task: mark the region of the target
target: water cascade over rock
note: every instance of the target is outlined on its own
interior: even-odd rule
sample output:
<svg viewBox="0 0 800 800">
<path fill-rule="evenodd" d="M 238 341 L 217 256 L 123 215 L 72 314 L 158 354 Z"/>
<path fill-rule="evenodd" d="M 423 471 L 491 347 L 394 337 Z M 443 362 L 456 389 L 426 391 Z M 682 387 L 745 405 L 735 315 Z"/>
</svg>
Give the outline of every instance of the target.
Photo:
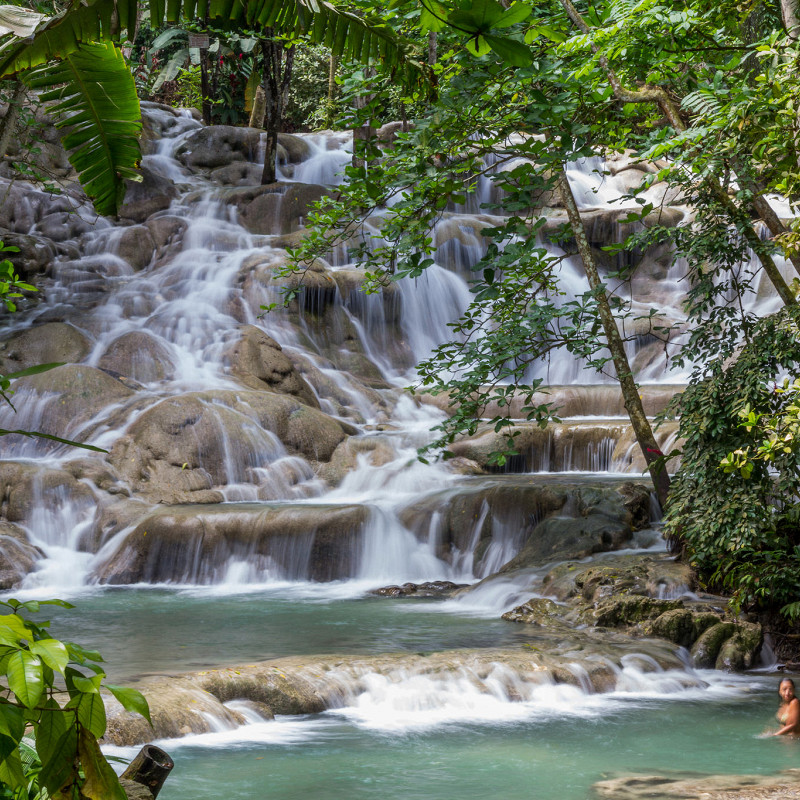
<svg viewBox="0 0 800 800">
<path fill-rule="evenodd" d="M 448 327 L 470 303 L 469 274 L 486 246 L 480 230 L 498 221 L 479 206 L 494 190 L 487 180 L 465 206 L 449 208 L 433 231 L 437 261 L 419 280 L 394 283 L 377 295 L 361 292 L 365 272 L 340 249 L 299 276 L 274 277 L 302 236 L 311 204 L 332 190 L 351 152 L 344 134 L 281 135 L 278 151 L 279 183 L 260 187 L 261 131 L 221 126 L 206 129 L 188 113 L 145 102 L 143 182 L 132 183 L 118 223 L 98 218 L 75 186 L 58 196 L 1 177 L 0 239 L 21 249 L 14 266 L 40 289 L 17 314 L 4 316 L 0 373 L 49 362 L 62 366 L 14 382 L 14 410 L 0 408 L 0 428 L 37 431 L 90 444 L 106 452 L 80 451 L 52 440 L 7 435 L 0 440 L 0 587 L 49 596 L 92 590 L 112 600 L 123 585 L 133 606 L 142 592 L 286 591 L 289 599 L 358 597 L 374 604 L 436 602 L 441 613 L 495 620 L 512 642 L 461 638 L 456 649 L 422 653 L 415 631 L 405 653 L 370 655 L 357 644 L 340 655 L 297 656 L 228 669 L 236 654 L 210 655 L 177 678 L 152 677 L 141 685 L 152 702 L 157 736 L 174 737 L 259 725 L 277 715 L 340 713 L 376 725 L 377 716 L 406 719 L 425 707 L 434 715 L 491 719 L 501 704 L 561 712 L 592 695 L 701 692 L 710 685 L 693 667 L 752 667 L 762 645 L 760 628 L 731 620 L 714 600 L 693 594 L 690 575 L 659 553 L 658 510 L 616 384 L 560 354 L 532 371 L 549 385 L 533 402 L 555 401 L 562 421 L 543 430 L 523 421 L 520 400 L 511 402 L 519 452 L 500 471 L 490 461 L 501 437 L 488 425 L 454 444 L 452 460 L 425 465 L 416 454 L 449 410 L 449 398 L 408 393 L 416 364 L 451 334 Z M 572 165 L 569 171 L 596 252 L 630 232 L 624 203 L 612 203 L 652 168 L 621 155 Z M 635 314 L 682 328 L 682 270 L 661 247 L 627 256 L 638 260 Z M 662 411 L 686 375 L 667 372 L 665 345 L 642 320 L 632 322 L 628 344 L 648 415 Z M 153 738 L 143 722 L 114 709 L 107 740 L 122 746 Z M 647 192 L 661 204 L 660 221 L 678 224 L 692 212 L 657 182 Z M 565 256 L 561 274 L 568 300 L 587 291 L 580 263 Z M 554 197 L 539 198 L 548 215 L 543 245 L 561 253 L 549 238 L 566 220 Z M 668 423 L 657 434 L 665 452 L 674 442 L 675 426 Z M 769 311 L 775 300 L 761 289 L 747 301 Z M 285 286 L 299 290 L 287 308 L 280 303 Z M 607 552 L 622 551 L 619 562 L 603 561 Z"/>
</svg>

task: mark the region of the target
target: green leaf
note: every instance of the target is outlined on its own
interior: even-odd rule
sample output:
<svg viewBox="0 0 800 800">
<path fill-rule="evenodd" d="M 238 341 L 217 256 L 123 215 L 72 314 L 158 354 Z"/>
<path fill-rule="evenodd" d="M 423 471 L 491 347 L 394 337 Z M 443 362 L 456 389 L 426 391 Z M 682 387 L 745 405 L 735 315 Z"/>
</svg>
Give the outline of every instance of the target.
<svg viewBox="0 0 800 800">
<path fill-rule="evenodd" d="M 74 724 L 75 714 L 71 712 L 65 712 L 52 697 L 47 702 L 44 709 L 41 713 L 40 721 L 36 729 L 36 749 L 43 764 L 49 762 L 53 757 L 59 744 L 69 728 Z"/>
<path fill-rule="evenodd" d="M 135 177 L 140 155 L 138 136 L 141 130 L 141 115 L 134 81 L 122 53 L 112 44 L 86 44 L 57 64 L 38 69 L 26 77 L 26 82 L 32 89 L 47 90 L 40 96 L 44 102 L 59 101 L 51 110 L 57 117 L 56 127 L 67 130 L 62 140 L 70 161 L 77 171 L 85 192 L 92 200 L 99 214 L 116 215 L 123 201 L 126 179 Z"/>
<path fill-rule="evenodd" d="M 422 30 L 436 32 L 443 30 L 446 26 L 447 11 L 442 5 L 434 0 L 423 0 L 420 18 L 420 25 Z"/>
<path fill-rule="evenodd" d="M 95 737 L 102 737 L 106 729 L 106 714 L 102 696 L 98 693 L 81 693 L 67 702 L 66 709 L 75 709 L 78 721 L 81 725 L 91 731 Z"/>
<path fill-rule="evenodd" d="M 485 38 L 492 50 L 507 63 L 513 66 L 522 67 L 530 65 L 532 61 L 532 55 L 528 47 L 520 42 L 506 37 L 499 37 L 487 35 Z"/>
<path fill-rule="evenodd" d="M 126 795 L 121 786 L 118 778 L 104 757 L 94 736 L 85 729 L 81 729 L 78 736 L 78 753 L 85 777 L 85 781 L 80 793 L 91 800 L 127 800 Z"/>
<path fill-rule="evenodd" d="M 105 684 L 105 688 L 109 690 L 122 706 L 125 710 L 137 713 L 143 717 L 152 725 L 152 721 L 150 715 L 149 705 L 143 694 L 136 689 Z"/>
<path fill-rule="evenodd" d="M 483 56 L 490 52 L 491 48 L 486 39 L 483 35 L 478 35 L 468 40 L 466 44 L 466 48 L 469 52 L 478 57 Z"/>
<path fill-rule="evenodd" d="M 42 661 L 36 656 L 24 649 L 7 656 L 6 669 L 9 687 L 23 705 L 31 709 L 38 704 L 44 691 L 44 685 Z"/>
<path fill-rule="evenodd" d="M 0 782 L 4 783 L 13 788 L 27 788 L 28 782 L 23 769 L 20 754 L 18 750 L 14 749 L 7 758 L 0 763 Z"/>
<path fill-rule="evenodd" d="M 39 777 L 40 781 L 52 796 L 65 786 L 74 782 L 79 778 L 76 757 L 78 753 L 77 742 L 77 729 L 71 724 L 58 739 L 49 748 L 50 756 L 43 764 Z"/>
<path fill-rule="evenodd" d="M 88 450 L 99 452 L 107 453 L 108 451 L 102 448 L 87 444 L 36 431 L 16 430 L 4 429 L 0 428 L 0 436 L 15 434 L 16 435 L 21 435 L 32 438 L 41 438 L 50 440 Z"/>
<path fill-rule="evenodd" d="M 497 28 L 502 28 L 511 26 L 527 19 L 532 14 L 532 8 L 522 3 L 513 3 L 494 23 L 492 27 Z"/>
<path fill-rule="evenodd" d="M 0 733 L 13 739 L 18 742 L 21 740 L 24 734 L 26 724 L 23 711 L 19 708 L 15 706 L 4 703 L 0 705 Z"/>
<path fill-rule="evenodd" d="M 52 363 L 36 365 L 13 373 L 6 374 L 5 377 L 9 379 L 13 379 L 38 374 L 51 370 L 57 367 L 64 366 L 64 362 L 56 362 Z M 36 602 L 34 601 L 30 601 L 27 603 L 22 604 L 26 607 L 28 607 L 30 602 Z"/>
<path fill-rule="evenodd" d="M 51 638 L 38 640 L 30 645 L 30 651 L 38 656 L 52 669 L 59 672 L 63 672 L 69 661 L 69 655 L 66 646 L 60 641 Z"/>
<path fill-rule="evenodd" d="M 75 643 L 69 642 L 65 642 L 65 644 L 72 660 L 80 664 L 84 664 L 89 661 L 98 662 L 103 662 L 103 659 L 100 653 L 96 651 L 86 649 Z"/>
</svg>

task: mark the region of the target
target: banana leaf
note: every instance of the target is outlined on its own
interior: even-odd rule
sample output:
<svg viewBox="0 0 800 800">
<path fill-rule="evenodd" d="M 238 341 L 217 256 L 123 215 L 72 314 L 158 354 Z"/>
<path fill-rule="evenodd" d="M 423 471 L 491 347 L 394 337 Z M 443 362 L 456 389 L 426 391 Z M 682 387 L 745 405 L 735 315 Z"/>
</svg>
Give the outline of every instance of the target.
<svg viewBox="0 0 800 800">
<path fill-rule="evenodd" d="M 112 43 L 84 45 L 58 62 L 41 67 L 25 76 L 26 84 L 33 89 L 44 90 L 41 100 L 58 102 L 51 110 L 56 116 L 56 126 L 65 131 L 62 140 L 70 161 L 78 173 L 85 192 L 92 200 L 98 213 L 105 215 L 117 215 L 124 197 L 125 179 L 138 179 L 136 169 L 141 156 L 138 139 L 141 128 L 141 113 L 133 79 L 122 54 Z"/>
</svg>

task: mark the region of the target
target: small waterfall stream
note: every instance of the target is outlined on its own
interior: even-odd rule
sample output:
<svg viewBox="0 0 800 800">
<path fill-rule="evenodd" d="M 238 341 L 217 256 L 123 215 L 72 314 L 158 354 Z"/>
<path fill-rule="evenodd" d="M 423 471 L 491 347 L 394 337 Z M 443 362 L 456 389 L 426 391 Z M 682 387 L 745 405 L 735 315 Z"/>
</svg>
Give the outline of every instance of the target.
<svg viewBox="0 0 800 800">
<path fill-rule="evenodd" d="M 41 282 L 41 297 L 8 323 L 0 351 L 4 371 L 30 357 L 65 365 L 17 383 L 12 409 L 0 408 L 0 425 L 78 439 L 109 451 L 93 454 L 48 441 L 6 435 L 0 442 L 0 550 L 14 595 L 71 597 L 87 615 L 78 628 L 59 611 L 56 622 L 63 633 L 104 651 L 112 674 L 128 678 L 291 656 L 425 654 L 464 648 L 539 648 L 538 633 L 498 618 L 529 598 L 550 598 L 542 579 L 562 560 L 585 561 L 598 547 L 569 555 L 556 548 L 534 568 L 502 571 L 524 550 L 533 530 L 547 520 L 560 524 L 594 514 L 589 495 L 618 503 L 622 485 L 643 477 L 617 388 L 607 379 L 560 355 L 534 370 L 561 405 L 563 422 L 544 431 L 520 424 L 519 453 L 502 475 L 486 466 L 494 435 L 490 429 L 455 445 L 453 461 L 425 464 L 416 456 L 446 412 L 446 402 L 407 394 L 416 362 L 429 356 L 470 302 L 469 276 L 485 245 L 479 231 L 493 220 L 480 208 L 494 190 L 486 179 L 465 205 L 449 211 L 435 228 L 436 264 L 421 277 L 368 296 L 358 290 L 364 274 L 342 251 L 310 268 L 296 301 L 265 315 L 261 306 L 281 300 L 275 275 L 302 230 L 310 203 L 338 182 L 352 145 L 341 133 L 285 138 L 276 187 L 258 187 L 258 135 L 245 129 L 206 130 L 187 114 L 152 105 L 145 108 L 153 135 L 145 158 L 146 212 L 132 200 L 126 225 L 112 226 L 78 203 L 69 214 L 30 188 L 15 198 L 16 234 L 53 237 L 56 255 Z M 759 713 L 747 697 L 763 697 L 770 679 L 697 672 L 679 659 L 663 668 L 643 646 L 606 654 L 564 656 L 570 682 L 525 676 L 499 661 L 485 668 L 326 671 L 328 686 L 338 686 L 338 699 L 323 715 L 267 720 L 250 706 L 233 700 L 224 712 L 204 710 L 212 731 L 168 742 L 192 767 L 161 794 L 167 800 L 205 796 L 217 770 L 242 777 L 227 794 L 250 799 L 268 780 L 274 798 L 408 797 L 451 791 L 464 798 L 514 794 L 541 780 L 543 798 L 582 798 L 610 755 L 604 742 L 571 782 L 557 776 L 566 752 L 586 752 L 610 735 L 637 756 L 611 759 L 612 769 L 641 767 L 637 739 L 654 715 L 665 722 L 665 753 L 681 748 L 681 716 L 700 729 L 716 713 L 733 715 L 737 702 L 748 705 L 743 737 Z M 619 233 L 614 214 L 639 171 L 593 159 L 572 165 L 568 175 L 582 207 L 604 228 Z M 685 375 L 666 372 L 663 349 L 644 331 L 630 344 L 649 414 L 660 410 Z M 673 322 L 682 322 L 681 264 L 664 270 L 638 298 Z M 377 598 L 368 593 L 380 587 L 440 581 L 473 586 L 444 601 Z M 664 550 L 646 501 L 646 519 L 611 549 L 648 555 Z M 566 302 L 587 290 L 578 262 L 565 257 L 561 269 Z M 787 758 L 758 751 L 762 770 L 783 768 Z M 763 311 L 774 301 L 761 287 L 751 299 Z M 215 154 L 222 141 L 233 156 L 223 165 Z M 606 675 L 602 686 L 586 671 L 588 662 Z M 647 197 L 671 203 L 657 183 Z M 307 778 L 328 769 L 329 786 Z M 672 587 L 663 596 L 687 596 L 686 587 Z M 679 220 L 690 211 L 674 205 Z"/>
</svg>

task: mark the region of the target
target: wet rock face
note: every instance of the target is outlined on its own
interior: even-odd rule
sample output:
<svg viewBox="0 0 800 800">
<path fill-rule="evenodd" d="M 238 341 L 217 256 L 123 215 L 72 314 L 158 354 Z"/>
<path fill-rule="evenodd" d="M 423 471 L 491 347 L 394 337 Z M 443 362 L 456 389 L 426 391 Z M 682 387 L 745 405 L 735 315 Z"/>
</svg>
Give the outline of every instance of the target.
<svg viewBox="0 0 800 800">
<path fill-rule="evenodd" d="M 151 335 L 140 331 L 133 331 L 119 337 L 109 344 L 98 362 L 99 367 L 130 378 L 142 384 L 173 378 L 175 369 L 172 358 L 167 348 Z"/>
<path fill-rule="evenodd" d="M 435 581 L 418 584 L 412 583 L 406 583 L 400 586 L 391 586 L 383 587 L 373 590 L 371 594 L 384 597 L 405 597 L 428 598 L 439 598 L 451 596 L 460 589 L 465 588 L 468 584 L 457 584 L 450 581 Z"/>
<path fill-rule="evenodd" d="M 290 359 L 283 353 L 280 345 L 263 331 L 251 325 L 242 327 L 242 336 L 232 349 L 228 358 L 232 373 L 250 387 L 298 397 L 305 404 L 314 408 L 319 408 L 319 403 L 311 387 L 298 373 Z"/>
<path fill-rule="evenodd" d="M 100 583 L 124 584 L 142 582 L 215 583 L 222 579 L 231 559 L 246 562 L 255 574 L 269 574 L 283 579 L 329 581 L 349 577 L 358 568 L 368 510 L 359 506 L 238 506 L 174 507 L 157 510 L 142 519 L 94 575 Z"/>
<path fill-rule="evenodd" d="M 255 129 L 219 125 L 201 128 L 189 136 L 177 152 L 177 157 L 186 165 L 193 168 L 212 168 L 224 166 L 234 161 L 256 161 L 261 132 Z"/>
</svg>

